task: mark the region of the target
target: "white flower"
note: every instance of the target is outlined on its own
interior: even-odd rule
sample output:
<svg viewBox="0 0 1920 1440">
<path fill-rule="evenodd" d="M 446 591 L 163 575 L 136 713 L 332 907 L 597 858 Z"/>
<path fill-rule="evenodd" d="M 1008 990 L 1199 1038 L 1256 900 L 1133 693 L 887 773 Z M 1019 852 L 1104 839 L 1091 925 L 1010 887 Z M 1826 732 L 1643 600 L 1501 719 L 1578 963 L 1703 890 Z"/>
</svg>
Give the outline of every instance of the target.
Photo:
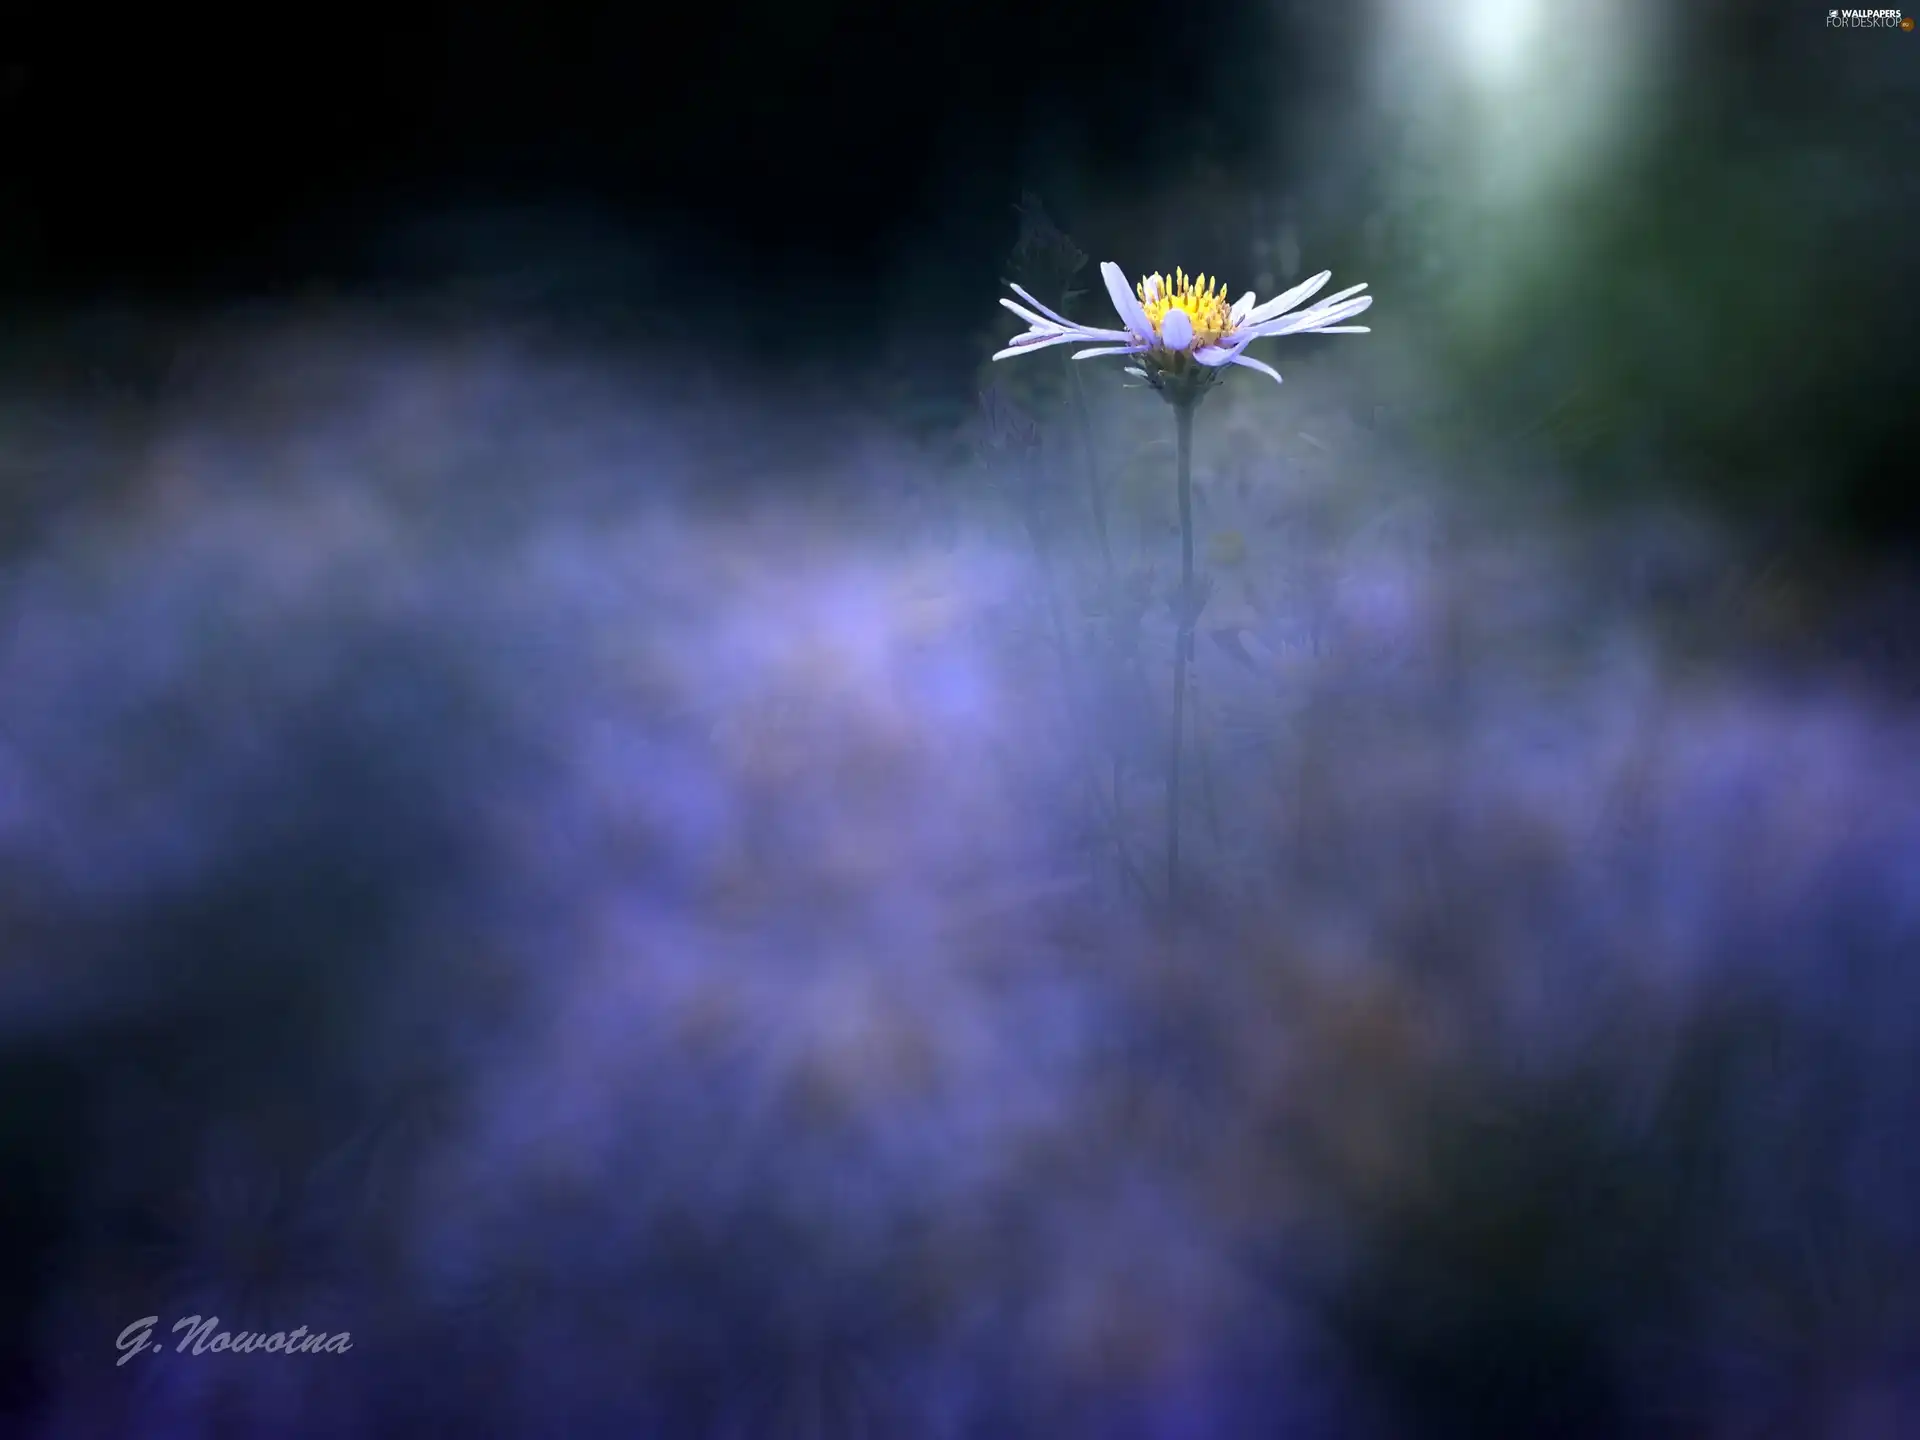
<svg viewBox="0 0 1920 1440">
<path fill-rule="evenodd" d="M 1297 312 L 1293 308 L 1324 287 L 1332 273 L 1325 270 L 1271 300 L 1256 305 L 1253 291 L 1229 305 L 1221 282 L 1202 276 L 1191 279 L 1178 269 L 1170 280 L 1156 273 L 1129 290 L 1122 270 L 1106 261 L 1100 271 L 1124 328 L 1106 329 L 1079 325 L 1040 303 L 1018 284 L 1011 287 L 1026 305 L 1004 298 L 999 303 L 1029 323 L 1029 329 L 992 357 L 997 360 L 1067 342 L 1100 342 L 1073 355 L 1075 360 L 1104 355 L 1142 356 L 1144 365 L 1159 373 L 1178 372 L 1190 361 L 1213 371 L 1230 364 L 1249 367 L 1280 381 L 1280 375 L 1268 365 L 1243 353 L 1253 340 L 1299 333 L 1367 333 L 1368 327 L 1341 324 L 1370 307 L 1373 296 L 1360 294 L 1365 284 L 1350 287 Z"/>
</svg>

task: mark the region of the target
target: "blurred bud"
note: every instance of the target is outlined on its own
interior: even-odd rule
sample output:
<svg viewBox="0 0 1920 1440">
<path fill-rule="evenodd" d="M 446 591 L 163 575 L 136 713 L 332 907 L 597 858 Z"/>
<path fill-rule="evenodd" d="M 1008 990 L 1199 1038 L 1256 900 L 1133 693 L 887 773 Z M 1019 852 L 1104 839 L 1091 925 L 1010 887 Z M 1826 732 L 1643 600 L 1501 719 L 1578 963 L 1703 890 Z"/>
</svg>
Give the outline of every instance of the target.
<svg viewBox="0 0 1920 1440">
<path fill-rule="evenodd" d="M 1009 259 L 1010 279 L 1021 284 L 1049 305 L 1064 306 L 1085 292 L 1072 288 L 1072 282 L 1090 258 L 1051 220 L 1037 196 L 1027 191 L 1016 209 L 1022 219 L 1020 235 Z"/>
</svg>

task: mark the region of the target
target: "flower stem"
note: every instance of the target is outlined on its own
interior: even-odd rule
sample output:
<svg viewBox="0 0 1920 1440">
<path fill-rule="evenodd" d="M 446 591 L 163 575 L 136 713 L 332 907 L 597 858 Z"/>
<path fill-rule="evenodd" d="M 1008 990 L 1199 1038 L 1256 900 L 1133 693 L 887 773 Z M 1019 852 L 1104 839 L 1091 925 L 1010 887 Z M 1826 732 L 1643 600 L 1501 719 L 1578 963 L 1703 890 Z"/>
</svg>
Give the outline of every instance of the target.
<svg viewBox="0 0 1920 1440">
<path fill-rule="evenodd" d="M 1173 715 L 1168 768 L 1168 900 L 1171 909 L 1178 908 L 1180 881 L 1181 768 L 1188 666 L 1191 660 L 1195 617 L 1194 596 L 1191 461 L 1194 399 L 1181 399 L 1174 402 L 1177 431 L 1177 487 L 1181 528 L 1182 558 L 1175 654 Z"/>
</svg>

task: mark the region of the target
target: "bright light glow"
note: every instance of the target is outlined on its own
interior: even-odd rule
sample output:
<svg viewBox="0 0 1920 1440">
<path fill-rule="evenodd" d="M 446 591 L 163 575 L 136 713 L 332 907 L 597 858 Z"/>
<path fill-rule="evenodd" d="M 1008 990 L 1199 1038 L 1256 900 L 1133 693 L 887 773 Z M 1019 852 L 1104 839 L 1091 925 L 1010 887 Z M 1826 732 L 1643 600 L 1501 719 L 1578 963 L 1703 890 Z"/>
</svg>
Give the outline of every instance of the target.
<svg viewBox="0 0 1920 1440">
<path fill-rule="evenodd" d="M 1543 6 L 1539 0 L 1467 0 L 1458 16 L 1459 38 L 1469 70 L 1483 83 L 1504 83 L 1510 81 L 1525 63 L 1541 28 Z"/>
<path fill-rule="evenodd" d="M 1390 0 L 1373 35 L 1371 100 L 1393 138 L 1396 201 L 1405 224 L 1418 224 L 1418 248 L 1429 258 L 1460 324 L 1495 323 L 1506 305 L 1524 303 L 1528 277 L 1550 270 L 1578 236 L 1584 198 L 1632 148 L 1633 138 L 1651 118 L 1672 81 L 1664 64 L 1666 15 L 1652 0 L 1563 0 L 1549 9 L 1544 0 L 1466 0 L 1439 7 L 1421 0 Z"/>
</svg>

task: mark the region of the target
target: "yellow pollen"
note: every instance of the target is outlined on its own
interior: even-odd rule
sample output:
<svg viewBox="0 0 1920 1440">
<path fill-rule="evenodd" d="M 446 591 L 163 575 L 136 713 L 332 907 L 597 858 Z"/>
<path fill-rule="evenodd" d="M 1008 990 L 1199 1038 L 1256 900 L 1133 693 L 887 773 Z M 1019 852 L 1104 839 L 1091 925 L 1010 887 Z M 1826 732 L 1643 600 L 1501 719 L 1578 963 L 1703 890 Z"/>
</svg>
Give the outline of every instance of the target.
<svg viewBox="0 0 1920 1440">
<path fill-rule="evenodd" d="M 1148 282 L 1142 281 L 1135 288 L 1146 315 L 1157 335 L 1166 314 L 1175 309 L 1185 312 L 1193 327 L 1195 348 L 1218 343 L 1231 327 L 1231 306 L 1222 281 L 1203 275 L 1189 279 L 1183 270 L 1177 268 L 1171 278 L 1159 277 L 1158 293 L 1149 299 Z"/>
</svg>

